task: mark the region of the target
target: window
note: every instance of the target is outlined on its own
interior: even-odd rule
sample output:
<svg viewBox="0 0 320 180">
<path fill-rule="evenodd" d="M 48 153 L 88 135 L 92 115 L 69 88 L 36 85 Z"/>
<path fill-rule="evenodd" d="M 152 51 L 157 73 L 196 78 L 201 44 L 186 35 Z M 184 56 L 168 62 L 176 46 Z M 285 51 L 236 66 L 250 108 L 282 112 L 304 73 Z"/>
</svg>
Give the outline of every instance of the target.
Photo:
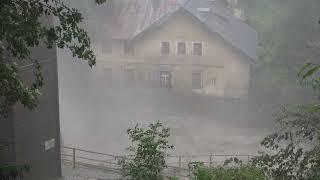
<svg viewBox="0 0 320 180">
<path fill-rule="evenodd" d="M 130 55 L 130 56 L 134 55 L 134 47 L 132 43 L 127 41 L 124 43 L 124 54 L 126 55 Z"/>
<path fill-rule="evenodd" d="M 193 43 L 193 55 L 198 56 L 202 56 L 202 50 L 203 46 L 202 48 L 202 43 Z"/>
<path fill-rule="evenodd" d="M 126 83 L 132 83 L 135 79 L 135 73 L 133 69 L 125 69 L 124 71 L 125 79 Z"/>
<path fill-rule="evenodd" d="M 169 55 L 170 51 L 170 43 L 168 42 L 162 42 L 161 45 L 161 54 L 164 55 Z"/>
<path fill-rule="evenodd" d="M 184 42 L 178 42 L 177 45 L 177 54 L 180 55 L 185 55 L 186 53 L 186 43 Z"/>
<path fill-rule="evenodd" d="M 210 80 L 209 78 L 208 86 L 213 87 L 217 86 L 216 85 L 216 78 L 211 78 Z"/>
<path fill-rule="evenodd" d="M 202 87 L 202 81 L 201 72 L 193 72 L 192 75 L 192 88 L 195 89 L 201 89 Z"/>
<path fill-rule="evenodd" d="M 171 73 L 168 71 L 161 71 L 160 74 L 160 87 L 164 87 L 169 88 L 171 87 Z"/>
</svg>

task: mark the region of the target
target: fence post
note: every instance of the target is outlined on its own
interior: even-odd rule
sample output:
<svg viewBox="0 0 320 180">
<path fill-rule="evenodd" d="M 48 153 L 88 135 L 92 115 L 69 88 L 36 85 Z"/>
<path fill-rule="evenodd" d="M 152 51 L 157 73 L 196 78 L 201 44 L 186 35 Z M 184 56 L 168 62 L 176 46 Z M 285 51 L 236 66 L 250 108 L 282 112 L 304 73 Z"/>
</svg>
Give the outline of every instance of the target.
<svg viewBox="0 0 320 180">
<path fill-rule="evenodd" d="M 76 161 L 76 151 L 75 153 L 76 149 L 74 148 L 72 148 L 73 154 L 73 168 L 75 168 L 76 164 L 75 165 Z"/>
<path fill-rule="evenodd" d="M 121 164 L 122 168 L 121 166 L 121 171 L 123 178 L 125 175 L 125 164 L 126 158 L 124 155 L 122 158 L 122 166 Z"/>
<path fill-rule="evenodd" d="M 180 155 L 179 158 L 179 167 L 178 174 L 181 175 L 182 162 L 181 157 Z"/>
</svg>

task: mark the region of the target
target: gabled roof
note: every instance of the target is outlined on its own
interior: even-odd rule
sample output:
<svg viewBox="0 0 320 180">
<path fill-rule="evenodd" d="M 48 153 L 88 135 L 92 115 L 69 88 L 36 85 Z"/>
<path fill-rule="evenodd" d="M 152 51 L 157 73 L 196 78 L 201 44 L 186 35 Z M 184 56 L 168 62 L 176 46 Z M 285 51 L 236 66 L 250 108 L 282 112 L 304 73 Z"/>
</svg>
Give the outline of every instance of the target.
<svg viewBox="0 0 320 180">
<path fill-rule="evenodd" d="M 256 31 L 230 12 L 221 4 L 219 0 L 212 1 L 206 0 L 182 0 L 181 5 L 171 5 L 168 0 L 139 0 L 139 8 L 128 6 L 125 11 L 124 15 L 120 21 L 123 26 L 121 28 L 117 28 L 112 36 L 119 39 L 133 39 L 148 30 L 154 26 L 160 25 L 165 22 L 177 12 L 182 11 L 192 15 L 197 20 L 198 20 L 208 28 L 212 32 L 218 33 L 223 39 L 234 47 L 238 49 L 249 57 L 254 60 L 256 59 L 257 35 Z M 154 6 L 154 1 L 158 1 L 157 10 Z M 202 7 L 202 11 L 198 9 Z"/>
</svg>

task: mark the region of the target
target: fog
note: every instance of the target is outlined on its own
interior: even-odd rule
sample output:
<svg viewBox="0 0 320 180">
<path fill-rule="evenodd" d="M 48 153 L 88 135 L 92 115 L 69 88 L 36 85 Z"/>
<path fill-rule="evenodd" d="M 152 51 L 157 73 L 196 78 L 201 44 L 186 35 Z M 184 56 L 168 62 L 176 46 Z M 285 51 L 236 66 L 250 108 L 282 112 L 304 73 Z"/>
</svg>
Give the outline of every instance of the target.
<svg viewBox="0 0 320 180">
<path fill-rule="evenodd" d="M 263 137 L 274 130 L 274 114 L 281 104 L 296 104 L 308 102 L 314 98 L 312 90 L 300 85 L 296 75 L 300 66 L 308 60 L 313 61 L 317 54 L 307 45 L 316 44 L 319 33 L 317 14 L 319 10 L 315 8 L 316 0 L 301 2 L 297 0 L 288 1 L 246 0 L 233 1 L 221 0 L 212 1 L 206 0 L 199 0 L 194 3 L 181 0 L 111 0 L 108 4 L 99 5 L 87 0 L 70 0 L 65 3 L 80 10 L 85 17 L 83 25 L 89 33 L 97 59 L 97 65 L 90 69 L 87 63 L 73 58 L 69 51 L 59 50 L 58 55 L 60 114 L 60 121 L 62 141 L 65 145 L 113 154 L 124 154 L 129 145 L 126 130 L 138 123 L 146 125 L 159 120 L 171 128 L 171 141 L 175 146 L 173 154 L 199 154 L 222 153 L 255 154 Z M 175 55 L 163 57 L 153 53 L 152 47 L 160 49 L 160 40 L 158 47 L 148 45 L 156 38 L 163 37 L 162 41 L 174 42 L 186 41 L 185 51 L 193 47 L 190 42 L 203 35 L 212 37 L 212 47 L 221 48 L 210 55 L 211 40 L 204 41 L 202 56 L 210 58 L 194 62 L 202 57 L 187 54 L 177 60 Z M 211 17 L 205 19 L 203 14 L 212 12 L 228 19 L 223 31 L 215 31 L 217 26 L 209 26 L 216 20 Z M 119 55 L 117 48 L 133 38 L 135 53 L 129 56 Z M 191 67 L 202 73 L 200 87 L 196 90 L 189 88 L 187 74 L 192 74 L 189 81 L 196 81 L 196 74 Z M 171 87 L 161 87 L 161 83 L 167 84 L 165 76 L 158 73 L 171 71 L 169 83 Z M 178 30 L 187 34 L 170 40 L 171 32 Z M 133 78 L 124 80 L 125 69 L 132 69 Z M 182 6 L 186 6 L 186 15 L 175 14 Z M 197 11 L 195 17 L 199 18 L 202 24 L 191 18 L 192 8 Z M 207 88 L 207 83 L 213 79 L 215 84 Z M 188 30 L 198 32 L 188 36 Z M 193 29 L 184 29 L 185 23 Z M 212 66 L 222 67 L 208 71 Z M 207 29 L 202 25 L 206 23 L 210 24 Z M 156 28 L 147 29 L 156 23 Z M 230 31 L 229 27 L 240 27 Z M 197 86 L 197 82 L 193 83 L 189 86 Z M 139 72 L 145 73 L 140 78 Z M 175 59 L 171 65 L 170 58 Z M 165 63 L 159 65 L 163 58 Z M 253 51 L 256 57 L 251 57 Z M 249 43 L 248 48 L 243 44 Z M 176 48 L 175 44 L 169 48 Z M 216 76 L 210 79 L 209 75 Z M 207 31 L 213 29 L 214 33 Z"/>
</svg>

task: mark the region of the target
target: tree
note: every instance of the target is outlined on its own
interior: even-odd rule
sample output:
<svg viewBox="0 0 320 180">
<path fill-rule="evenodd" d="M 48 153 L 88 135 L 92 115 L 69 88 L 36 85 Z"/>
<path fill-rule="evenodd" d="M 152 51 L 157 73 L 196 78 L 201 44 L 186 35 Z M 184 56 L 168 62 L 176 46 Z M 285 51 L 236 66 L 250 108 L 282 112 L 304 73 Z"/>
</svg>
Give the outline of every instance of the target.
<svg viewBox="0 0 320 180">
<path fill-rule="evenodd" d="M 258 50 L 259 61 L 257 66 L 254 70 L 255 76 L 252 81 L 258 89 L 259 94 L 266 94 L 265 96 L 272 99 L 273 104 L 276 100 L 283 101 L 281 96 L 287 95 L 291 98 L 295 98 L 298 93 L 291 95 L 299 87 L 295 77 L 298 70 L 301 84 L 311 86 L 316 92 L 320 89 L 319 62 L 319 23 L 318 14 L 320 7 L 319 1 L 313 0 L 306 2 L 297 0 L 293 0 L 289 3 L 273 0 L 243 0 L 243 6 L 247 15 L 249 24 L 255 28 L 258 32 L 260 40 Z M 253 163 L 262 168 L 269 176 L 275 179 L 316 179 L 320 174 L 316 171 L 320 166 L 319 142 L 320 124 L 320 106 L 317 98 L 312 100 L 315 102 L 303 105 L 282 105 L 276 116 L 276 131 L 264 139 L 260 144 L 266 149 L 257 157 L 253 159 Z M 307 63 L 299 71 L 299 67 L 307 61 L 311 61 L 314 63 Z M 268 87 L 271 87 L 268 92 L 260 93 Z M 285 90 L 274 93 L 274 89 Z"/>
<path fill-rule="evenodd" d="M 267 152 L 260 152 L 260 155 L 253 159 L 253 163 L 264 170 L 268 176 L 277 179 L 319 179 L 320 175 L 319 169 L 320 169 L 320 103 L 311 104 L 294 106 L 283 106 L 277 115 L 277 131 L 274 133 L 266 137 L 260 144 L 267 149 Z M 300 77 L 303 84 L 311 85 L 315 90 L 319 90 L 320 86 L 319 81 L 319 73 L 320 65 L 316 64 L 308 63 L 303 66 L 298 75 Z"/>
<path fill-rule="evenodd" d="M 125 176 L 135 180 L 156 180 L 161 178 L 161 173 L 166 166 L 166 162 L 165 158 L 167 157 L 167 150 L 173 149 L 173 145 L 169 145 L 168 138 L 170 135 L 170 129 L 163 126 L 163 124 L 159 122 L 152 124 L 151 123 L 147 129 L 141 127 L 137 124 L 134 128 L 128 128 L 127 132 L 131 141 L 134 144 L 127 149 L 132 153 L 133 157 L 125 161 L 123 165 L 124 173 Z"/>
<path fill-rule="evenodd" d="M 60 0 L 1 0 L 0 3 L 0 120 L 5 119 L 8 115 L 9 110 L 15 103 L 21 103 L 27 109 L 32 110 L 36 108 L 38 103 L 38 99 L 41 94 L 41 88 L 44 84 L 39 60 L 31 58 L 31 48 L 36 47 L 43 43 L 49 48 L 56 46 L 59 48 L 67 48 L 72 52 L 73 56 L 87 61 L 90 67 L 95 66 L 96 57 L 90 47 L 90 40 L 88 34 L 81 26 L 83 19 L 82 15 L 77 9 L 68 7 Z M 0 165 L 0 179 L 7 179 L 22 176 L 24 171 L 29 170 L 28 166 L 6 165 Z M 34 70 L 34 79 L 30 85 L 23 81 L 19 73 L 21 64 L 33 64 Z M 52 26 L 46 26 L 38 20 L 45 16 L 50 16 L 56 18 L 58 23 Z M 102 4 L 108 0 L 95 0 L 97 4 Z M 0 142 L 2 147 L 6 143 Z"/>
<path fill-rule="evenodd" d="M 319 51 L 315 51 L 311 46 L 315 45 L 319 45 L 320 37 L 318 13 L 320 9 L 320 1 L 316 0 L 303 1 L 299 0 L 292 0 L 289 2 L 274 0 L 241 0 L 238 5 L 243 9 L 247 19 L 247 23 L 258 32 L 259 42 L 257 50 L 258 60 L 252 71 L 251 81 L 252 87 L 250 93 L 254 100 L 264 102 L 260 105 L 264 105 L 269 101 L 280 104 L 286 101 L 291 101 L 298 98 L 302 91 L 306 91 L 306 89 L 301 88 L 296 78 L 296 75 L 300 68 L 306 61 L 319 62 Z"/>
<path fill-rule="evenodd" d="M 30 57 L 30 48 L 39 46 L 40 43 L 44 43 L 49 48 L 56 46 L 60 48 L 67 48 L 72 52 L 73 56 L 87 61 L 90 67 L 95 65 L 96 58 L 93 51 L 90 48 L 90 40 L 86 31 L 81 26 L 83 18 L 80 12 L 76 9 L 66 6 L 61 0 L 2 0 L 0 3 L 0 88 L 0 117 L 7 117 L 9 108 L 17 103 L 21 103 L 28 109 L 32 110 L 36 108 L 38 99 L 40 94 L 40 89 L 44 84 L 41 72 L 41 67 L 39 61 Z M 35 78 L 32 84 L 29 86 L 23 81 L 19 74 L 19 64 L 26 63 L 34 63 L 34 72 Z M 44 16 L 54 16 L 58 21 L 57 25 L 50 27 L 44 25 L 38 20 Z M 99 5 L 107 0 L 96 0 Z"/>
</svg>

